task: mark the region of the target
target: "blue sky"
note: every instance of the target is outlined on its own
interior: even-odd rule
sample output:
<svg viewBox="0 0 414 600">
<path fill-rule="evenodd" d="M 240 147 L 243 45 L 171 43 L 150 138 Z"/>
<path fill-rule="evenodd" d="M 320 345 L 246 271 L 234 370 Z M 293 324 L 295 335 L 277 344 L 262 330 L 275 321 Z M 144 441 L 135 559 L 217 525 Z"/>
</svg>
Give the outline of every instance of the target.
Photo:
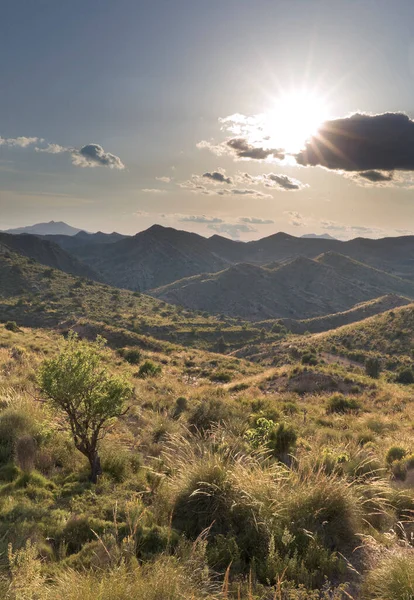
<svg viewBox="0 0 414 600">
<path fill-rule="evenodd" d="M 134 233 L 156 222 L 210 235 L 217 232 L 250 240 L 282 229 L 297 235 L 312 231 L 327 231 L 339 237 L 393 235 L 414 230 L 413 194 L 410 170 L 376 185 L 321 167 L 299 166 L 287 160 L 242 160 L 230 152 L 217 153 L 217 148 L 235 133 L 225 129 L 220 119 L 239 113 L 246 118 L 272 113 L 280 96 L 296 97 L 300 89 L 328 107 L 330 119 L 343 117 L 357 111 L 372 114 L 401 111 L 414 118 L 414 3 L 400 0 L 287 0 L 129 1 L 89 0 L 67 2 L 18 0 L 3 3 L 0 27 L 1 77 L 0 124 L 0 229 L 47 220 L 64 220 L 87 229 Z M 271 173 L 301 184 L 287 187 L 265 177 Z M 221 183 L 202 175 L 220 172 L 233 183 Z M 244 173 L 255 179 L 248 182 Z"/>
</svg>

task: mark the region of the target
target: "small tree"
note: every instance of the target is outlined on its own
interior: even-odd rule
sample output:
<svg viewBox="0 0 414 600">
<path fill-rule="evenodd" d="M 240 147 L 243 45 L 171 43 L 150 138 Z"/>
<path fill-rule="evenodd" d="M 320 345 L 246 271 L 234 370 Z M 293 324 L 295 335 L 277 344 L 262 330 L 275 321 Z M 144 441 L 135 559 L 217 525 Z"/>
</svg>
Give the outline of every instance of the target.
<svg viewBox="0 0 414 600">
<path fill-rule="evenodd" d="M 108 373 L 102 362 L 102 351 L 105 341 L 99 337 L 92 343 L 79 340 L 76 334 L 71 333 L 63 349 L 57 357 L 45 360 L 41 365 L 38 380 L 42 392 L 52 403 L 54 407 L 63 412 L 70 426 L 75 446 L 88 459 L 91 470 L 91 480 L 94 484 L 102 471 L 98 451 L 99 443 L 112 424 L 114 419 L 123 414 L 125 402 L 132 396 L 132 386 L 121 378 Z"/>
</svg>

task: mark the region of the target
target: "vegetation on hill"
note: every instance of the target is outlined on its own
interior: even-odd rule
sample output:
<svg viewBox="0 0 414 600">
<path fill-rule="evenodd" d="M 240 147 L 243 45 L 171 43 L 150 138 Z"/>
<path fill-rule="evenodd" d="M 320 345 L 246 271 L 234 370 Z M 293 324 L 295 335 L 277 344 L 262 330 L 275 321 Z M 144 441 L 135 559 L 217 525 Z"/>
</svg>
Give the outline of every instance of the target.
<svg viewBox="0 0 414 600">
<path fill-rule="evenodd" d="M 404 279 L 413 280 L 412 265 L 414 258 L 413 238 L 409 236 L 375 240 L 360 238 L 344 242 L 335 239 L 299 238 L 280 232 L 262 239 L 245 243 L 214 235 L 208 238 L 192 233 L 155 225 L 131 237 L 114 234 L 107 235 L 99 233 L 91 236 L 82 232 L 76 236 L 53 236 L 54 241 L 92 268 L 109 284 L 134 290 L 143 291 L 167 285 L 183 278 L 206 273 L 215 273 L 235 264 L 246 263 L 264 266 L 274 262 L 273 267 L 300 257 L 315 259 L 324 254 L 341 254 L 363 264 Z M 392 287 L 383 289 L 382 293 L 394 292 L 406 295 L 405 291 Z"/>
<path fill-rule="evenodd" d="M 42 327 L 69 327 L 79 322 L 79 326 L 84 327 L 89 324 L 94 330 L 95 335 L 101 330 L 116 329 L 118 334 L 130 337 L 132 343 L 146 342 L 142 336 L 153 336 L 175 343 L 216 349 L 220 340 L 223 336 L 227 347 L 232 348 L 260 338 L 260 329 L 233 319 L 221 318 L 189 311 L 179 307 L 171 306 L 145 295 L 117 289 L 85 278 L 74 277 L 61 271 L 46 267 L 8 249 L 0 246 L 0 321 L 15 321 L 21 325 L 32 325 Z"/>
<path fill-rule="evenodd" d="M 76 449 L 72 432 L 38 389 L 35 376 L 69 344 L 55 332 L 23 328 L 14 332 L 0 326 L 0 394 L 2 402 L 0 413 L 0 550 L 5 559 L 0 586 L 2 597 L 43 599 L 56 598 L 124 599 L 136 596 L 151 600 L 193 598 L 223 599 L 310 598 L 392 598 L 395 589 L 408 594 L 412 583 L 410 546 L 414 497 L 410 484 L 414 467 L 411 424 L 412 394 L 408 387 L 337 366 L 313 367 L 293 365 L 267 369 L 233 358 L 177 348 L 168 353 L 144 351 L 130 363 L 126 351 L 99 349 L 107 376 L 123 378 L 134 388 L 129 410 L 114 423 L 101 445 L 102 474 L 94 485 L 89 479 L 87 462 Z M 310 375 L 319 370 L 337 383 L 338 388 L 312 389 Z M 161 366 L 153 375 L 138 378 L 136 360 Z M 211 377 L 213 371 L 229 374 L 229 378 Z M 290 384 L 302 377 L 300 390 Z"/>
<path fill-rule="evenodd" d="M 250 325 L 240 320 L 177 308 L 145 295 L 112 287 L 57 271 L 2 246 L 0 257 L 0 385 L 0 597 L 15 600 L 125 600 L 136 597 L 145 600 L 343 600 L 351 598 L 393 600 L 413 597 L 414 470 L 413 411 L 413 304 L 409 304 L 327 332 L 302 335 L 289 334 L 281 321 Z M 394 296 L 355 309 L 352 317 L 402 301 Z M 319 261 L 299 260 L 296 269 L 315 262 L 319 273 L 328 268 Z"/>
<path fill-rule="evenodd" d="M 313 260 L 301 257 L 276 268 L 269 268 L 246 264 L 239 264 L 228 268 L 220 272 L 205 274 L 183 279 L 151 291 L 148 293 L 173 304 L 177 304 L 193 310 L 201 310 L 235 316 L 254 321 L 276 318 L 304 319 L 346 311 L 357 303 L 377 298 L 385 293 L 402 293 L 414 299 L 414 284 L 357 262 L 346 257 L 332 253 Z"/>
</svg>

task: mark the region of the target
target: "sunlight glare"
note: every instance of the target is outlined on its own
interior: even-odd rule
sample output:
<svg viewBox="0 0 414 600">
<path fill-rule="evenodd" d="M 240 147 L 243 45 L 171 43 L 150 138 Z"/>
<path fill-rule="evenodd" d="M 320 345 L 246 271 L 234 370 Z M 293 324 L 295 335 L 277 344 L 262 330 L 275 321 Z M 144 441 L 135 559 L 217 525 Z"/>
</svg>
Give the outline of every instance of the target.
<svg viewBox="0 0 414 600">
<path fill-rule="evenodd" d="M 266 116 L 264 127 L 264 132 L 275 147 L 284 149 L 288 153 L 297 153 L 302 149 L 305 143 L 310 137 L 316 133 L 321 124 L 329 118 L 329 112 L 328 107 L 324 99 L 313 92 L 304 90 L 290 93 L 284 94 L 276 100 L 273 108 Z"/>
</svg>

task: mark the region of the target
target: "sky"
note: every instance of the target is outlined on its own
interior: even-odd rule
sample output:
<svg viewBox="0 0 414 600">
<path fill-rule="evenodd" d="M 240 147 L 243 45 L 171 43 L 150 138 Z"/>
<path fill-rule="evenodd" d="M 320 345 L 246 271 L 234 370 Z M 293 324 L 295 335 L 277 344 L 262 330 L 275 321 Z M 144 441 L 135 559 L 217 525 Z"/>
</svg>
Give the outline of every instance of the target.
<svg viewBox="0 0 414 600">
<path fill-rule="evenodd" d="M 58 219 L 89 231 L 117 231 L 131 235 L 156 223 L 210 236 L 216 233 L 241 240 L 257 239 L 281 230 L 294 235 L 328 233 L 341 239 L 413 234 L 414 221 L 414 3 L 409 0 L 127 0 L 74 0 L 65 3 L 54 0 L 5 0 L 0 21 L 0 173 L 0 230 Z"/>
</svg>

